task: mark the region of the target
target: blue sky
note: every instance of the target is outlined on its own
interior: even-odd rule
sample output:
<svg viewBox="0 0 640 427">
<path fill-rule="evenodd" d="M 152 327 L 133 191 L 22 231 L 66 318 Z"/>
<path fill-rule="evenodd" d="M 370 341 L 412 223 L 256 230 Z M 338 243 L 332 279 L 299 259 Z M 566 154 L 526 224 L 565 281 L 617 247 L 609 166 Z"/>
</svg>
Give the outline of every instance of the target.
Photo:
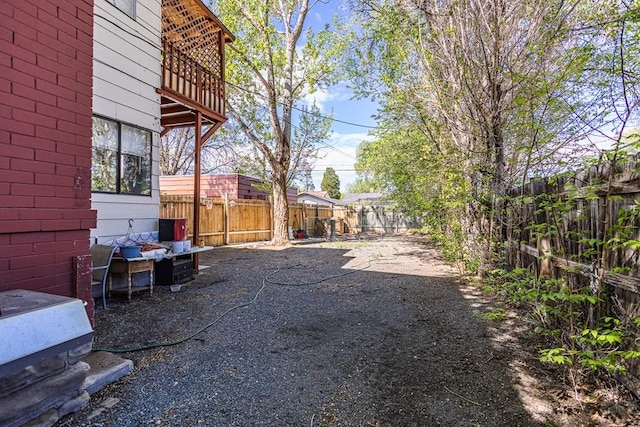
<svg viewBox="0 0 640 427">
<path fill-rule="evenodd" d="M 358 100 L 352 99 L 352 94 L 348 87 L 341 85 L 309 95 L 305 100 L 309 105 L 315 102 L 320 109 L 322 114 L 333 114 L 334 121 L 332 123 L 329 138 L 325 143 L 316 145 L 319 149 L 319 156 L 312 174 L 316 191 L 320 191 L 320 183 L 327 167 L 333 167 L 340 179 L 341 192 L 345 192 L 347 185 L 355 181 L 356 175 L 354 168 L 357 147 L 364 140 L 372 139 L 368 134 L 371 129 L 367 128 L 377 125 L 372 117 L 377 112 L 377 105 L 367 100 Z M 346 122 L 361 125 L 357 126 L 341 122 Z"/>
</svg>

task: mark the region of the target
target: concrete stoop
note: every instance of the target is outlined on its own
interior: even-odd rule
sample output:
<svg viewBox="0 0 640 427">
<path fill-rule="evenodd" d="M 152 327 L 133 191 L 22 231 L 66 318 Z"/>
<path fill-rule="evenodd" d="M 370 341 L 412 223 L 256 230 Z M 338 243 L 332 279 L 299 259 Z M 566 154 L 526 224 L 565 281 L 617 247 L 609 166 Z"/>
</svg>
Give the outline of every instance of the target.
<svg viewBox="0 0 640 427">
<path fill-rule="evenodd" d="M 5 377 L 0 382 L 0 427 L 50 427 L 67 415 L 82 410 L 90 402 L 90 396 L 133 371 L 133 362 L 108 352 L 90 352 L 91 343 L 79 349 L 58 354 Z"/>
</svg>

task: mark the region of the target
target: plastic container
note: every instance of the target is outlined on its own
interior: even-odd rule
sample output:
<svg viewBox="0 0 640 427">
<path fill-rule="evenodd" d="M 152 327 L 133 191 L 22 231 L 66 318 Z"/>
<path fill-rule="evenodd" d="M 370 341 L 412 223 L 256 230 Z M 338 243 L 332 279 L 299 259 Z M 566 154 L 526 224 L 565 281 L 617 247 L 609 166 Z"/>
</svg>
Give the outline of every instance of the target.
<svg viewBox="0 0 640 427">
<path fill-rule="evenodd" d="M 183 241 L 174 241 L 172 245 L 172 252 L 178 254 L 176 253 L 180 253 L 184 252 L 184 246 Z"/>
<path fill-rule="evenodd" d="M 121 246 L 120 249 L 120 253 L 123 258 L 135 258 L 140 257 L 141 253 L 142 246 Z"/>
</svg>

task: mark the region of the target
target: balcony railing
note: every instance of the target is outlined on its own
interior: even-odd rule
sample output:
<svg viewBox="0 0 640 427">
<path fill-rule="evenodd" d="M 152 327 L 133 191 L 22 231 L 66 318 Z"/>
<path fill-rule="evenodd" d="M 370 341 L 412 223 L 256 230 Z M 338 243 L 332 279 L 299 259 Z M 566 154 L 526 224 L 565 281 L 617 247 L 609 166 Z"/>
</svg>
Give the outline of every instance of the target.
<svg viewBox="0 0 640 427">
<path fill-rule="evenodd" d="M 224 81 L 208 69 L 194 61 L 190 57 L 174 47 L 170 42 L 163 42 L 162 80 L 163 88 L 170 91 L 204 107 L 225 118 L 225 88 Z M 222 70 L 217 70 L 219 75 Z"/>
</svg>

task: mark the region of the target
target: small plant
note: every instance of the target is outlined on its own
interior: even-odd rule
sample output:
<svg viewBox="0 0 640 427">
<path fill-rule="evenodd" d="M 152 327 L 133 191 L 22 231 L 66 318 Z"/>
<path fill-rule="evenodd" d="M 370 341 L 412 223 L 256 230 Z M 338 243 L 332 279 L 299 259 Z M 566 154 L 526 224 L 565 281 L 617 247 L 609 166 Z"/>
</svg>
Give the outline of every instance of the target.
<svg viewBox="0 0 640 427">
<path fill-rule="evenodd" d="M 593 294 L 591 288 L 580 288 L 564 279 L 536 279 L 527 269 L 515 269 L 511 271 L 495 270 L 485 282 L 484 291 L 502 295 L 511 303 L 528 312 L 528 317 L 536 324 L 535 332 L 553 338 L 558 346 L 540 350 L 540 359 L 544 362 L 568 366 L 572 368 L 581 367 L 593 371 L 601 370 L 613 373 L 626 373 L 626 361 L 640 357 L 640 345 L 634 341 L 634 331 L 624 326 L 620 320 L 611 316 L 603 316 L 597 323 L 588 317 L 592 308 L 601 304 L 602 300 Z M 500 320 L 506 318 L 504 309 L 496 309 L 477 316 L 493 320 Z M 631 322 L 632 327 L 640 327 L 640 316 Z"/>
<path fill-rule="evenodd" d="M 625 361 L 640 357 L 640 348 L 636 345 L 636 350 L 620 350 L 620 348 L 629 347 L 629 343 L 624 341 L 632 341 L 631 337 L 626 332 L 618 319 L 611 317 L 604 317 L 600 325 L 596 328 L 584 328 L 580 333 L 569 338 L 571 346 L 540 350 L 541 361 L 559 364 L 578 365 L 594 371 L 605 370 L 610 373 L 617 373 L 626 374 Z"/>
<path fill-rule="evenodd" d="M 503 320 L 507 319 L 508 315 L 507 317 L 505 310 L 502 308 L 496 308 L 491 311 L 484 313 L 478 313 L 474 315 L 477 317 L 482 318 L 488 320 Z"/>
</svg>

